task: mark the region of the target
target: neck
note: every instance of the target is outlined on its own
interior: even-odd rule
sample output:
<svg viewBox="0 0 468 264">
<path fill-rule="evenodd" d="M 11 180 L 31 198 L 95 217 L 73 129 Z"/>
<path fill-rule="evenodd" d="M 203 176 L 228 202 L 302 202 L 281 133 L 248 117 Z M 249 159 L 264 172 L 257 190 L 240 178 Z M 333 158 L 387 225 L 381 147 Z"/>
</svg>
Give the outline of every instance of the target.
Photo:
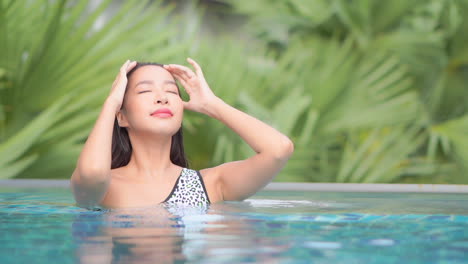
<svg viewBox="0 0 468 264">
<path fill-rule="evenodd" d="M 173 169 L 176 165 L 171 162 L 170 158 L 170 154 L 172 138 L 171 136 L 163 135 L 159 136 L 151 135 L 135 135 L 129 133 L 132 146 L 132 154 L 127 168 L 135 171 L 131 175 L 140 178 L 160 178 L 164 176 L 168 170 Z"/>
</svg>

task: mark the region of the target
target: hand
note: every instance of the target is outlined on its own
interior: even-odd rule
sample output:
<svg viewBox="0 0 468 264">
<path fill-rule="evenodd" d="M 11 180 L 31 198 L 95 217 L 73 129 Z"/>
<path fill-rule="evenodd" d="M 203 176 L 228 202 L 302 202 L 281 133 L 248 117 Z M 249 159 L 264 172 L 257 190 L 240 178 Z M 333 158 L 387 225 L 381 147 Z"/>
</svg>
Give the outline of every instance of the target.
<svg viewBox="0 0 468 264">
<path fill-rule="evenodd" d="M 121 67 L 119 72 L 114 82 L 113 82 L 110 94 L 108 97 L 108 101 L 109 101 L 115 106 L 116 112 L 120 110 L 123 102 L 123 100 L 125 93 L 128 80 L 127 79 L 127 73 L 131 70 L 137 65 L 137 61 L 133 61 L 127 60 Z"/>
<path fill-rule="evenodd" d="M 165 65 L 164 64 L 164 68 L 170 72 L 183 86 L 185 90 L 188 94 L 190 98 L 188 102 L 183 102 L 185 109 L 206 114 L 210 116 L 209 105 L 220 98 L 216 97 L 208 85 L 204 77 L 201 67 L 192 59 L 188 58 L 187 61 L 192 65 L 195 70 L 195 74 L 190 68 L 180 65 L 173 64 Z"/>
</svg>

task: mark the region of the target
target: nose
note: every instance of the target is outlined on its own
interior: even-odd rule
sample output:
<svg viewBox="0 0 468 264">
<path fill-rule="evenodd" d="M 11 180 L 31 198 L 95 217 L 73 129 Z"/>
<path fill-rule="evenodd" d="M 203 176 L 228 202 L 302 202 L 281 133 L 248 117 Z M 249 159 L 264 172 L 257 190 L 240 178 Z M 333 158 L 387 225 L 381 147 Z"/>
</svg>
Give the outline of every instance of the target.
<svg viewBox="0 0 468 264">
<path fill-rule="evenodd" d="M 168 100 L 165 94 L 166 93 L 156 93 L 155 100 L 154 98 L 155 103 L 160 104 L 167 104 L 168 102 Z"/>
</svg>

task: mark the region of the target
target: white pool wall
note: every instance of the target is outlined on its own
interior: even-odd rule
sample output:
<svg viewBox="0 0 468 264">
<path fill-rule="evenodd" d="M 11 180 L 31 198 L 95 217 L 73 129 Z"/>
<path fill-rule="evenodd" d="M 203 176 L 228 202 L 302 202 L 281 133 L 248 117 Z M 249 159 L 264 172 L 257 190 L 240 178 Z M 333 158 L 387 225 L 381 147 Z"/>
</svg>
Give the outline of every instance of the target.
<svg viewBox="0 0 468 264">
<path fill-rule="evenodd" d="M 431 184 L 384 184 L 340 183 L 319 183 L 273 182 L 265 186 L 264 190 L 285 191 L 319 191 L 342 192 L 415 192 L 438 193 L 468 193 L 468 185 Z M 0 187 L 36 188 L 70 188 L 70 180 L 21 179 L 4 179 L 0 181 Z"/>
</svg>

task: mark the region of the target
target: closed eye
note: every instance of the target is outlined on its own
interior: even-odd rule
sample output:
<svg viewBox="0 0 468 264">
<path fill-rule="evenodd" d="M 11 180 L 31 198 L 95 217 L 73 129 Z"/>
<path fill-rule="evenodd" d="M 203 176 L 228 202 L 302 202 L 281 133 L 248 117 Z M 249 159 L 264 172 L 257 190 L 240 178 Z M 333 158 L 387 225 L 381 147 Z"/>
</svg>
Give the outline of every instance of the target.
<svg viewBox="0 0 468 264">
<path fill-rule="evenodd" d="M 172 93 L 178 95 L 178 92 L 174 91 L 169 91 L 167 92 Z"/>
<path fill-rule="evenodd" d="M 138 94 L 141 94 L 146 92 L 150 92 L 150 90 L 146 90 L 138 92 Z"/>
</svg>

